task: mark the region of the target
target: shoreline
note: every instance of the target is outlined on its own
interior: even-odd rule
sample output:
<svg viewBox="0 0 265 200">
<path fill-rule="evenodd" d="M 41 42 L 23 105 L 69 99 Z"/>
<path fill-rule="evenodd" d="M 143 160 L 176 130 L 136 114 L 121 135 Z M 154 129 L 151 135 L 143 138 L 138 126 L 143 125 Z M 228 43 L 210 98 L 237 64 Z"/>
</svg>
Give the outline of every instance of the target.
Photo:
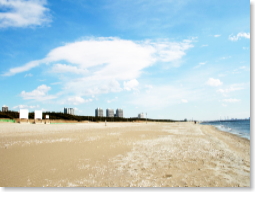
<svg viewBox="0 0 265 200">
<path fill-rule="evenodd" d="M 7 127 L 5 123 L 0 123 L 0 155 L 2 163 L 0 167 L 0 187 L 6 187 L 250 187 L 250 141 L 230 133 L 220 131 L 209 125 L 194 124 L 189 122 L 164 123 L 117 123 L 113 122 L 106 125 L 102 123 L 61 124 L 49 125 L 16 124 L 10 123 Z"/>
<path fill-rule="evenodd" d="M 234 133 L 227 131 L 222 130 L 217 127 L 213 125 L 208 125 L 211 126 L 212 126 L 217 130 L 221 132 L 227 133 L 238 137 L 244 139 L 248 140 L 249 142 L 250 140 L 250 139 L 239 134 L 235 133 Z"/>
<path fill-rule="evenodd" d="M 245 134 L 244 132 L 244 135 L 243 135 L 239 133 L 228 131 L 224 130 L 220 128 L 216 125 L 208 124 L 201 124 L 201 123 L 199 124 L 204 126 L 207 125 L 215 127 L 218 131 L 223 132 L 224 132 L 238 136 L 238 137 L 246 139 L 250 141 L 250 133 L 248 137 L 246 132 Z"/>
</svg>

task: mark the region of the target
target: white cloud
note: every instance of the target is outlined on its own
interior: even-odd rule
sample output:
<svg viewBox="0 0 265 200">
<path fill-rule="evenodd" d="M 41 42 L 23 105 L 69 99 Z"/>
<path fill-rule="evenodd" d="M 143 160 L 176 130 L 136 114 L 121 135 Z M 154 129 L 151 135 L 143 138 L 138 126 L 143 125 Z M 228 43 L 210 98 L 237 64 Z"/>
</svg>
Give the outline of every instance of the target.
<svg viewBox="0 0 265 200">
<path fill-rule="evenodd" d="M 19 106 L 14 106 L 13 109 L 30 109 L 39 108 L 39 105 L 34 106 L 22 105 L 17 105 Z"/>
<path fill-rule="evenodd" d="M 247 33 L 242 32 L 238 33 L 238 34 L 234 36 L 231 34 L 228 39 L 232 41 L 237 41 L 242 38 L 250 39 L 250 33 Z"/>
<path fill-rule="evenodd" d="M 28 1 L 22 0 L 0 0 L 0 8 L 3 12 L 0 13 L 0 28 L 13 27 L 19 27 L 38 26 L 49 23 L 51 20 L 48 14 L 49 10 L 49 9 L 45 7 L 46 3 L 46 0 L 26 0 Z"/>
<path fill-rule="evenodd" d="M 73 104 L 74 105 L 78 105 L 83 103 L 90 102 L 93 100 L 91 99 L 85 99 L 79 96 L 74 96 L 76 97 L 69 97 L 65 103 Z"/>
<path fill-rule="evenodd" d="M 167 42 L 151 43 L 156 50 L 156 54 L 157 60 L 165 62 L 169 62 L 180 59 L 181 57 L 185 55 L 185 51 L 190 48 L 194 46 L 192 45 L 191 44 L 192 40 L 184 40 L 184 41 L 180 43 L 172 42 Z"/>
<path fill-rule="evenodd" d="M 199 64 L 194 67 L 194 69 L 198 68 L 206 64 L 208 62 L 200 62 Z"/>
<path fill-rule="evenodd" d="M 214 36 L 214 37 L 218 37 L 222 36 L 217 34 L 215 35 Z"/>
<path fill-rule="evenodd" d="M 70 91 L 80 95 L 89 95 L 89 96 L 97 94 L 113 92 L 118 92 L 122 91 L 122 87 L 121 89 L 120 84 L 117 80 L 100 79 L 102 78 L 96 79 L 99 77 L 83 77 L 85 78 L 80 78 L 72 80 L 70 78 L 69 81 L 64 83 L 65 85 L 65 92 Z"/>
<path fill-rule="evenodd" d="M 47 95 L 48 92 L 51 88 L 43 84 L 43 85 L 38 86 L 37 89 L 33 90 L 34 91 L 28 92 L 22 91 L 20 94 L 20 96 L 24 99 L 29 99 L 40 100 L 40 101 L 44 100 L 53 99 L 57 97 L 52 95 Z"/>
<path fill-rule="evenodd" d="M 8 76 L 27 71 L 44 63 L 48 64 L 55 61 L 57 65 L 61 61 L 62 61 L 77 65 L 75 66 L 82 69 L 91 68 L 95 75 L 99 75 L 107 77 L 112 76 L 124 80 L 132 79 L 139 75 L 140 70 L 150 66 L 156 62 L 160 61 L 165 62 L 170 62 L 178 60 L 185 55 L 185 51 L 192 47 L 190 39 L 179 43 L 173 42 L 157 42 L 143 41 L 135 42 L 128 40 L 122 40 L 118 38 L 91 38 L 91 39 L 70 43 L 52 50 L 49 53 L 44 59 L 31 61 L 20 67 L 12 68 L 4 75 Z M 114 69 L 116 73 L 112 74 Z"/>
<path fill-rule="evenodd" d="M 225 89 L 218 89 L 217 92 L 219 92 L 223 94 L 225 96 L 227 96 L 227 94 L 232 92 L 235 91 L 245 89 L 241 86 L 233 85 Z"/>
<path fill-rule="evenodd" d="M 224 60 L 231 58 L 231 56 L 224 56 L 219 59 Z"/>
<path fill-rule="evenodd" d="M 36 61 L 32 61 L 20 67 L 12 68 L 7 72 L 4 74 L 2 75 L 5 76 L 11 76 L 15 74 L 27 71 L 41 64 L 41 60 L 34 60 Z"/>
<path fill-rule="evenodd" d="M 217 87 L 215 86 L 219 86 L 223 84 L 219 79 L 209 78 L 207 82 L 206 83 L 207 85 Z"/>
<path fill-rule="evenodd" d="M 245 66 L 240 66 L 242 67 L 239 67 L 233 70 L 233 71 L 230 73 L 237 74 L 247 71 L 248 73 L 250 70 L 250 68 Z"/>
<path fill-rule="evenodd" d="M 206 45 L 201 45 L 201 47 L 206 47 L 210 45 L 204 44 Z"/>
<path fill-rule="evenodd" d="M 231 103 L 239 102 L 241 100 L 239 99 L 235 99 L 229 98 L 231 99 L 223 99 L 224 102 Z"/>
<path fill-rule="evenodd" d="M 139 82 L 135 79 L 133 79 L 129 81 L 123 83 L 124 85 L 124 89 L 128 91 L 133 90 L 135 90 L 139 84 Z"/>
<path fill-rule="evenodd" d="M 169 108 L 171 109 L 179 104 L 181 104 L 191 102 L 197 100 L 201 98 L 201 91 L 196 89 L 190 89 L 186 87 L 185 88 L 181 88 L 171 85 L 163 85 L 161 86 L 153 86 L 153 89 L 146 93 L 145 90 L 140 90 L 140 92 L 131 96 L 129 102 L 131 104 L 138 107 L 147 109 L 152 110 Z M 189 102 L 187 99 L 188 96 Z"/>
<path fill-rule="evenodd" d="M 153 88 L 153 86 L 151 85 L 145 85 L 144 88 L 146 89 L 146 93 L 150 93 L 150 92 Z"/>
<path fill-rule="evenodd" d="M 33 76 L 30 72 L 29 74 L 27 74 L 23 77 L 32 77 Z"/>
<path fill-rule="evenodd" d="M 191 40 L 185 40 L 181 42 L 159 41 L 134 41 L 111 38 L 90 38 L 75 42 L 66 44 L 50 51 L 46 57 L 40 60 L 36 60 L 29 62 L 22 66 L 11 69 L 3 75 L 8 76 L 14 75 L 21 72 L 29 70 L 42 64 L 45 64 L 48 71 L 60 73 L 64 73 L 64 80 L 59 76 L 60 81 L 64 87 L 64 92 L 75 92 L 76 96 L 92 95 L 101 93 L 116 92 L 123 91 L 119 83 L 123 81 L 126 90 L 133 90 L 136 86 L 137 82 L 136 78 L 140 76 L 144 69 L 158 62 L 177 62 L 185 55 L 187 50 L 193 47 Z M 75 78 L 71 77 L 71 72 L 76 74 Z M 90 73 L 83 73 L 81 72 L 89 72 Z"/>
<path fill-rule="evenodd" d="M 87 74 L 89 71 L 86 69 L 79 68 L 74 66 L 63 64 L 57 63 L 56 65 L 55 63 L 51 70 L 51 73 L 67 73 L 82 74 Z"/>
<path fill-rule="evenodd" d="M 185 99 L 182 99 L 181 102 L 183 103 L 187 103 L 189 102 Z"/>
<path fill-rule="evenodd" d="M 119 97 L 115 97 L 114 99 L 107 100 L 107 103 L 110 103 L 117 100 L 118 98 Z"/>
</svg>

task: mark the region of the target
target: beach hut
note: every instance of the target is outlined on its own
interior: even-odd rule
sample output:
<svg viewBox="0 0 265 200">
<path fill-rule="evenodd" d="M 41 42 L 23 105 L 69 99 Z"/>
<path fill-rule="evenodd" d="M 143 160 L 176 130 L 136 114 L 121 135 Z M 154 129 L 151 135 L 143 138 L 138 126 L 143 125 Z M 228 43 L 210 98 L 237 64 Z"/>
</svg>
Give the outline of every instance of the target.
<svg viewBox="0 0 265 200">
<path fill-rule="evenodd" d="M 29 113 L 28 109 L 20 109 L 19 114 L 19 122 L 22 123 L 29 123 L 28 117 L 29 119 Z"/>
<path fill-rule="evenodd" d="M 42 123 L 42 110 L 35 110 L 34 113 L 34 120 L 35 124 L 40 123 Z"/>
</svg>

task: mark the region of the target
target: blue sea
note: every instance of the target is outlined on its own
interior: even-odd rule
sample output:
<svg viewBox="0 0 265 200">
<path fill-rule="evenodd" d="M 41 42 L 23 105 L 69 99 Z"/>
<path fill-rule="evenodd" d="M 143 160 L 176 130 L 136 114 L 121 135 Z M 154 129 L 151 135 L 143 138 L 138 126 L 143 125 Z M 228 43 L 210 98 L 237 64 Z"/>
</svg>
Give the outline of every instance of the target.
<svg viewBox="0 0 265 200">
<path fill-rule="evenodd" d="M 220 121 L 210 122 L 206 122 L 200 123 L 206 125 L 210 125 L 214 126 L 220 130 L 223 131 L 238 135 L 244 138 L 246 138 L 250 140 L 250 120 L 238 120 L 234 121 Z"/>
</svg>

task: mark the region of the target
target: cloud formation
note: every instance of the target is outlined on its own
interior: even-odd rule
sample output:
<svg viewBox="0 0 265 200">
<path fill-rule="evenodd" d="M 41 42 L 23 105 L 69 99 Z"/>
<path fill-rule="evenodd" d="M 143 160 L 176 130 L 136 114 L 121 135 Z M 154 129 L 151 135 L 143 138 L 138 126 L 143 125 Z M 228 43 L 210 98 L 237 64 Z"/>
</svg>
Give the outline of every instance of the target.
<svg viewBox="0 0 265 200">
<path fill-rule="evenodd" d="M 223 84 L 219 79 L 209 78 L 207 82 L 206 83 L 207 85 L 212 86 L 214 87 L 219 86 Z"/>
<path fill-rule="evenodd" d="M 139 83 L 136 79 L 132 79 L 132 80 L 125 82 L 124 83 L 124 89 L 128 91 L 135 90 L 136 88 L 139 84 Z"/>
<path fill-rule="evenodd" d="M 228 39 L 232 41 L 237 41 L 242 38 L 250 39 L 250 33 L 247 33 L 242 32 L 238 33 L 238 34 L 234 36 L 235 35 L 230 35 Z"/>
<path fill-rule="evenodd" d="M 181 102 L 183 103 L 187 103 L 189 102 L 185 99 L 182 99 Z"/>
<path fill-rule="evenodd" d="M 231 103 L 235 103 L 240 101 L 240 99 L 235 99 L 229 98 L 231 99 L 223 99 L 224 102 Z"/>
<path fill-rule="evenodd" d="M 32 109 L 39 108 L 39 105 L 34 106 L 22 105 L 16 105 L 18 106 L 14 106 L 13 109 Z"/>
<path fill-rule="evenodd" d="M 46 3 L 46 0 L 12 0 L 14 1 L 6 0 L 0 0 L 0 7 L 1 11 L 4 10 L 0 14 L 0 28 L 15 27 L 19 27 L 38 26 L 49 23 L 51 20 L 48 14 L 49 10 L 49 9 L 45 7 Z"/>
<path fill-rule="evenodd" d="M 91 99 L 85 99 L 79 96 L 74 96 L 76 97 L 69 97 L 65 103 L 76 105 L 82 104 L 83 103 L 90 102 L 93 100 Z"/>
<path fill-rule="evenodd" d="M 51 89 L 50 87 L 43 84 L 43 85 L 38 86 L 36 89 L 30 92 L 21 91 L 20 96 L 24 99 L 30 99 L 42 101 L 43 100 L 53 99 L 57 97 L 53 95 L 49 95 L 47 94 L 50 89 Z"/>
<path fill-rule="evenodd" d="M 75 66 L 74 66 L 63 64 L 58 63 L 54 65 L 51 70 L 51 73 L 68 73 L 81 74 L 85 74 L 89 72 L 87 69 L 81 69 Z"/>
<path fill-rule="evenodd" d="M 47 65 L 46 69 L 50 72 L 64 74 L 64 80 L 60 80 L 63 82 L 65 91 L 74 91 L 77 96 L 91 95 L 112 92 L 118 92 L 123 90 L 120 85 L 120 81 L 124 83 L 124 89 L 129 91 L 135 89 L 138 83 L 136 79 L 141 75 L 142 71 L 158 62 L 176 62 L 182 58 L 186 53 L 187 50 L 193 47 L 191 40 L 185 40 L 181 42 L 159 41 L 138 41 L 124 40 L 117 38 L 107 37 L 109 38 L 90 38 L 75 42 L 66 44 L 50 51 L 44 59 L 31 61 L 22 66 L 11 69 L 3 75 L 6 76 L 11 76 L 19 73 L 24 72 L 41 65 Z M 78 75 L 73 78 L 73 74 Z"/>
</svg>

